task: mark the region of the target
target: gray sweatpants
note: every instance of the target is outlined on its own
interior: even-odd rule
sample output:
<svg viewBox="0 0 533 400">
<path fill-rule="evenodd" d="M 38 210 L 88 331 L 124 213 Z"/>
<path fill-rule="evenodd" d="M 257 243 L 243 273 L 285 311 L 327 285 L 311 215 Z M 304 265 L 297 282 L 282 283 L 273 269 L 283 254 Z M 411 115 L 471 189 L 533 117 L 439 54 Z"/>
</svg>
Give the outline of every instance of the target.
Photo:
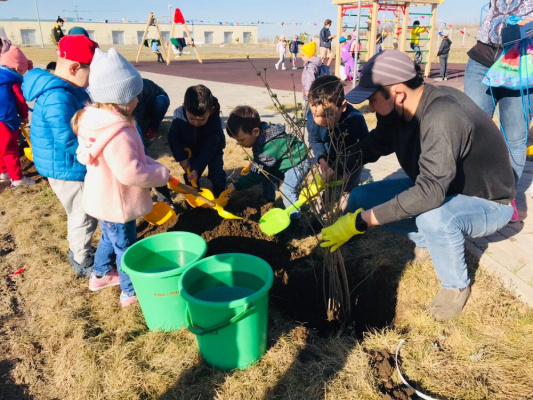
<svg viewBox="0 0 533 400">
<path fill-rule="evenodd" d="M 440 66 L 440 77 L 443 78 L 447 77 L 447 67 L 448 55 L 444 56 L 439 56 Z"/>
<path fill-rule="evenodd" d="M 92 254 L 93 250 L 91 243 L 92 236 L 97 226 L 97 220 L 85 213 L 82 203 L 82 198 L 84 182 L 78 181 L 70 181 L 48 178 L 51 187 L 66 211 L 67 217 L 67 238 L 70 249 L 73 253 L 74 259 L 77 263 L 81 264 Z"/>
</svg>

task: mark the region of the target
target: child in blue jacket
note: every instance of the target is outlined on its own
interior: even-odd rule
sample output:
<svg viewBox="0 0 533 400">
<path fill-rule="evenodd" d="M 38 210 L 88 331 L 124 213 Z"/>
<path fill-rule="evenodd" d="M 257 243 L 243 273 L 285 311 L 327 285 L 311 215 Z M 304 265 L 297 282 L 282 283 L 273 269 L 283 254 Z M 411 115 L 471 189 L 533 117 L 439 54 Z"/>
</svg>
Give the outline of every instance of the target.
<svg viewBox="0 0 533 400">
<path fill-rule="evenodd" d="M 78 162 L 76 155 L 79 141 L 71 126 L 71 120 L 75 113 L 84 107 L 89 100 L 85 89 L 88 85 L 89 69 L 97 44 L 83 35 L 68 35 L 59 40 L 57 64 L 54 75 L 43 69 L 33 69 L 26 74 L 22 86 L 23 94 L 27 101 L 35 101 L 32 118 L 31 139 L 34 163 L 37 170 L 42 176 L 47 177 L 50 186 L 65 209 L 67 216 L 67 238 L 69 243 L 68 258 L 77 277 L 88 277 L 92 269 L 94 257 L 94 250 L 91 243 L 92 237 L 97 225 L 97 220 L 85 213 L 82 204 L 82 196 L 86 167 Z"/>
<path fill-rule="evenodd" d="M 208 178 L 212 183 L 213 194 L 218 197 L 221 192 L 225 190 L 226 182 L 226 176 L 223 163 L 223 150 L 226 144 L 220 117 L 220 106 L 217 99 L 205 85 L 196 85 L 188 88 L 184 97 L 184 104 L 174 112 L 174 119 L 169 129 L 168 136 L 168 143 L 175 160 L 179 162 L 184 171 L 191 170 L 185 174 L 185 181 L 188 185 L 193 180 L 196 184 L 207 166 L 208 169 Z"/>
</svg>

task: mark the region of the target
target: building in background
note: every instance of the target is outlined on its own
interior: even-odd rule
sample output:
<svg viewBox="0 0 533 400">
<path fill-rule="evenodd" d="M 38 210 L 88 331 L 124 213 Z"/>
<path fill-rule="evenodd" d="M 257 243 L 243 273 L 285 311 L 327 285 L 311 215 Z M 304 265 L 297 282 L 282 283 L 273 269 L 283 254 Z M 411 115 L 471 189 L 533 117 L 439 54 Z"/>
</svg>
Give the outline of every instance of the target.
<svg viewBox="0 0 533 400">
<path fill-rule="evenodd" d="M 80 26 L 86 29 L 91 39 L 102 45 L 139 45 L 146 27 L 146 23 L 131 23 L 127 22 L 121 23 L 73 21 L 67 20 L 62 28 L 66 34 L 73 26 Z M 219 25 L 196 24 L 187 26 L 193 35 L 196 45 L 207 44 L 257 44 L 258 30 L 257 25 Z M 28 46 L 41 45 L 38 20 L 4 20 L 0 19 L 0 29 L 4 30 L 7 38 L 11 40 L 13 44 Z M 43 31 L 44 45 L 55 45 L 50 34 L 56 21 L 50 20 L 40 20 Z M 159 23 L 164 41 L 169 42 L 171 25 Z M 174 37 L 185 37 L 185 32 L 181 25 L 176 25 Z M 150 31 L 147 39 L 155 39 L 155 29 Z"/>
</svg>

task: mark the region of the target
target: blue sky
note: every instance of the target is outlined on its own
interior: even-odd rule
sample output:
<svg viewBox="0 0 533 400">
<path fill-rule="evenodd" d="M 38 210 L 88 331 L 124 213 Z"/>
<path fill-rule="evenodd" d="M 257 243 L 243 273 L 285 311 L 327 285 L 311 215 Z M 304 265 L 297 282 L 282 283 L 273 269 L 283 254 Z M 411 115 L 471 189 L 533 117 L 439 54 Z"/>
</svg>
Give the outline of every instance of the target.
<svg viewBox="0 0 533 400">
<path fill-rule="evenodd" d="M 265 1 L 243 0 L 190 0 L 186 1 L 158 0 L 112 0 L 93 0 L 89 1 L 65 0 L 36 0 L 41 19 L 55 19 L 59 15 L 75 19 L 76 15 L 74 11 L 77 8 L 80 17 L 97 21 L 103 19 L 120 21 L 124 18 L 146 22 L 149 12 L 154 12 L 161 20 L 164 15 L 168 15 L 168 5 L 180 8 L 185 18 L 210 22 L 237 22 L 244 23 L 261 21 L 270 23 L 259 25 L 259 37 L 271 37 L 281 34 L 290 35 L 301 32 L 318 33 L 325 18 L 329 18 L 336 22 L 337 6 L 333 6 L 331 0 L 269 0 Z M 440 23 L 478 23 L 481 9 L 489 0 L 445 0 L 444 4 L 438 7 L 438 19 Z M 0 2 L 0 19 L 7 19 L 15 17 L 22 19 L 36 19 L 35 0 L 8 0 Z M 380 18 L 392 19 L 392 13 L 381 12 Z M 424 7 L 415 7 L 415 12 L 425 12 Z M 290 23 L 300 23 L 303 25 L 284 24 L 282 27 L 281 22 Z"/>
</svg>

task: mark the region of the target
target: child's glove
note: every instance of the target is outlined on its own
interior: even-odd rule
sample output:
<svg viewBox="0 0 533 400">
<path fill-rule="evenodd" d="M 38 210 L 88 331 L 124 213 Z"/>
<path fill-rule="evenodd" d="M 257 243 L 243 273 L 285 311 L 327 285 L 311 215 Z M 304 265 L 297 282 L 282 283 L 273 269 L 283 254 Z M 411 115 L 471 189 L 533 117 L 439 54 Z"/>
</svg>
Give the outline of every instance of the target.
<svg viewBox="0 0 533 400">
<path fill-rule="evenodd" d="M 318 195 L 324 188 L 324 183 L 320 174 L 318 173 L 314 175 L 314 179 L 308 186 L 303 188 L 300 194 L 300 196 L 304 195 L 303 196 L 308 199 L 312 199 Z"/>
<path fill-rule="evenodd" d="M 319 245 L 322 247 L 331 247 L 331 252 L 333 252 L 355 235 L 364 233 L 357 230 L 355 226 L 357 215 L 364 211 L 362 207 L 353 213 L 349 213 L 341 217 L 332 225 L 322 229 L 322 238 L 323 242 Z"/>
<path fill-rule="evenodd" d="M 220 194 L 218 198 L 213 201 L 218 205 L 222 207 L 225 207 L 229 201 L 231 190 L 232 189 L 228 188 Z"/>
</svg>

